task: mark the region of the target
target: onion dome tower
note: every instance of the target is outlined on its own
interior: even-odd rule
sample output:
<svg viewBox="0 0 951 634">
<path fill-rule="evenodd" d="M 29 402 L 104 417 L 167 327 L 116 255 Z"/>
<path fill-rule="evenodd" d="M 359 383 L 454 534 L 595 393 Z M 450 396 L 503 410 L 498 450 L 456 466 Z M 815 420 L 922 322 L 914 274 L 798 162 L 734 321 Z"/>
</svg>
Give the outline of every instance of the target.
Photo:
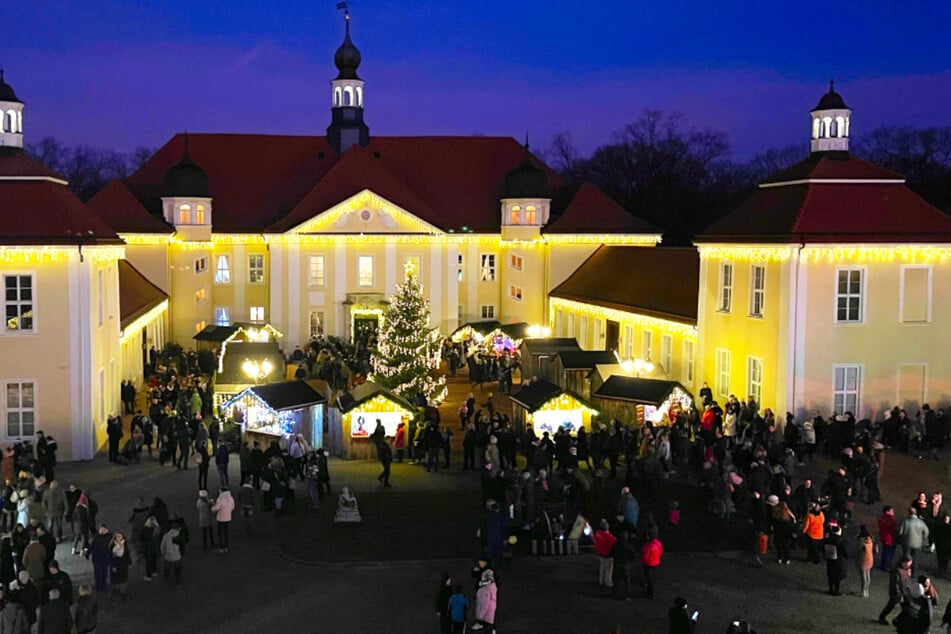
<svg viewBox="0 0 951 634">
<path fill-rule="evenodd" d="M 332 90 L 332 121 L 327 130 L 328 142 L 338 153 L 342 153 L 354 145 L 365 147 L 369 144 L 369 130 L 363 119 L 364 109 L 364 83 L 356 73 L 361 61 L 361 54 L 350 38 L 350 10 L 345 10 L 345 39 L 335 53 L 334 62 L 338 70 L 338 76 L 331 82 Z"/>
<path fill-rule="evenodd" d="M 17 96 L 12 86 L 5 81 L 3 69 L 0 69 L 0 156 L 23 153 L 23 129 L 22 112 L 24 104 Z"/>
<path fill-rule="evenodd" d="M 189 140 L 187 132 L 184 137 L 184 150 L 181 160 L 166 172 L 164 178 L 163 211 L 166 222 L 176 227 L 189 226 L 211 227 L 212 209 L 212 199 L 210 195 L 208 176 L 204 169 L 195 163 L 189 154 Z"/>
<path fill-rule="evenodd" d="M 547 174 L 536 165 L 532 159 L 526 139 L 524 156 L 520 164 L 505 176 L 501 199 L 502 227 L 517 226 L 541 227 L 548 222 L 551 202 Z"/>
</svg>

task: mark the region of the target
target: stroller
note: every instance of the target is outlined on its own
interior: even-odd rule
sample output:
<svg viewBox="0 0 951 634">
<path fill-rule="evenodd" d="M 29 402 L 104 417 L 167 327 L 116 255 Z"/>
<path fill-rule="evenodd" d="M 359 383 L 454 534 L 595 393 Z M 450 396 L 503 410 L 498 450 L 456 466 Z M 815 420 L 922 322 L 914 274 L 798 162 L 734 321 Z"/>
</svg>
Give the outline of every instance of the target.
<svg viewBox="0 0 951 634">
<path fill-rule="evenodd" d="M 124 444 L 117 459 L 119 464 L 127 465 L 132 462 L 139 463 L 141 449 L 143 445 L 143 436 L 141 430 L 137 429 L 135 434 L 128 440 Z"/>
</svg>

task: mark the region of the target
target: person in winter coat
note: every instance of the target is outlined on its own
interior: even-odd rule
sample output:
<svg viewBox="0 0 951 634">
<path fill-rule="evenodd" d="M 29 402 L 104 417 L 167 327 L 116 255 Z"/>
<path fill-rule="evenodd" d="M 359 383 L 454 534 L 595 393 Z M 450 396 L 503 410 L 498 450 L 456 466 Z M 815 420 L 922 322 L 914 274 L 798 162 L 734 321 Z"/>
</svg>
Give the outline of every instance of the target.
<svg viewBox="0 0 951 634">
<path fill-rule="evenodd" d="M 828 594 L 835 596 L 840 596 L 840 582 L 846 578 L 848 553 L 842 538 L 842 531 L 836 520 L 829 520 L 829 530 L 824 542 L 824 556 L 826 563 L 826 572 L 829 589 Z"/>
<path fill-rule="evenodd" d="M 629 540 L 629 535 L 625 530 L 620 529 L 617 535 L 617 539 L 612 548 L 611 555 L 613 561 L 612 570 L 612 585 L 615 598 L 629 601 L 630 560 L 632 556 L 632 552 Z"/>
<path fill-rule="evenodd" d="M 629 524 L 629 528 L 637 529 L 640 513 L 639 505 L 636 499 L 630 491 L 629 487 L 622 487 L 617 507 L 617 515 L 623 516 L 625 522 Z"/>
<path fill-rule="evenodd" d="M 47 519 L 47 525 L 51 533 L 56 537 L 57 541 L 62 541 L 63 537 L 63 523 L 66 513 L 67 503 L 67 499 L 63 490 L 57 481 L 53 480 L 43 494 L 42 503 Z"/>
<path fill-rule="evenodd" d="M 12 601 L 7 591 L 0 587 L 0 631 L 4 634 L 30 634 L 31 630 L 31 625 L 26 612 L 24 605 L 16 601 Z"/>
<path fill-rule="evenodd" d="M 167 580 L 174 571 L 174 585 L 180 585 L 182 580 L 182 553 L 180 541 L 180 530 L 177 525 L 173 525 L 164 535 L 161 542 L 160 549 L 161 554 L 164 561 L 163 571 L 163 575 Z"/>
<path fill-rule="evenodd" d="M 654 581 L 654 575 L 656 570 L 660 565 L 663 552 L 663 547 L 661 542 L 658 538 L 656 532 L 652 532 L 648 537 L 648 541 L 643 546 L 641 552 L 641 561 L 643 569 L 647 595 L 650 598 L 654 598 L 655 594 Z"/>
<path fill-rule="evenodd" d="M 488 629 L 490 632 L 494 632 L 494 624 L 496 619 L 497 597 L 497 589 L 494 578 L 494 573 L 490 568 L 483 572 L 476 595 L 476 622 L 471 629 L 476 630 Z"/>
<path fill-rule="evenodd" d="M 146 520 L 141 533 L 140 542 L 142 546 L 142 552 L 145 563 L 145 570 L 144 581 L 152 581 L 157 571 L 157 566 L 158 548 L 160 537 L 160 527 L 158 522 L 154 516 L 150 515 Z"/>
<path fill-rule="evenodd" d="M 898 535 L 902 550 L 902 554 L 912 558 L 913 562 L 917 563 L 917 559 L 921 549 L 928 545 L 929 530 L 925 522 L 918 517 L 917 511 L 914 507 L 910 507 L 907 516 L 898 527 Z"/>
<path fill-rule="evenodd" d="M 902 557 L 897 566 L 890 572 L 889 585 L 889 597 L 886 605 L 881 612 L 878 618 L 878 622 L 883 625 L 889 625 L 888 619 L 895 607 L 903 603 L 908 592 L 912 578 L 912 560 L 907 557 Z"/>
<path fill-rule="evenodd" d="M 944 514 L 940 517 L 933 531 L 934 543 L 939 573 L 944 577 L 947 571 L 949 560 L 951 560 L 951 515 Z"/>
<path fill-rule="evenodd" d="M 124 599 L 129 576 L 129 569 L 132 565 L 132 561 L 129 547 L 122 532 L 116 530 L 111 541 L 111 553 L 110 580 L 114 594 Z"/>
<path fill-rule="evenodd" d="M 37 633 L 42 634 L 71 634 L 73 621 L 69 606 L 61 596 L 58 590 L 54 589 L 49 591 L 48 600 L 40 606 Z"/>
<path fill-rule="evenodd" d="M 862 525 L 857 539 L 858 543 L 856 561 L 861 574 L 862 584 L 861 593 L 864 598 L 869 598 L 869 592 L 871 576 L 871 570 L 874 566 L 874 541 L 868 531 L 866 526 Z"/>
<path fill-rule="evenodd" d="M 72 581 L 69 575 L 65 572 L 60 570 L 58 561 L 52 561 L 47 570 L 47 574 L 43 580 L 42 585 L 42 591 L 48 595 L 49 591 L 54 589 L 58 591 L 62 599 L 69 605 L 73 605 L 73 598 Z"/>
<path fill-rule="evenodd" d="M 88 585 L 83 584 L 79 586 L 75 615 L 75 625 L 77 634 L 88 634 L 94 632 L 97 626 L 97 621 L 98 607 L 95 598 L 91 593 Z"/>
<path fill-rule="evenodd" d="M 210 547 L 215 550 L 214 525 L 215 515 L 212 511 L 212 505 L 206 490 L 199 490 L 196 505 L 198 515 L 198 524 L 202 537 L 202 549 L 206 550 Z"/>
<path fill-rule="evenodd" d="M 439 618 L 440 624 L 440 634 L 451 634 L 452 630 L 452 621 L 449 604 L 449 601 L 452 595 L 452 578 L 448 573 L 443 572 L 441 578 L 441 582 L 436 595 L 435 604 L 435 610 Z"/>
<path fill-rule="evenodd" d="M 497 563 L 501 561 L 503 555 L 504 543 L 508 533 L 508 518 L 500 512 L 499 504 L 493 500 L 488 503 L 487 511 L 483 521 L 481 532 L 488 557 L 490 561 Z"/>
<path fill-rule="evenodd" d="M 791 557 L 790 553 L 796 518 L 785 501 L 779 501 L 776 505 L 772 507 L 771 513 L 770 524 L 777 553 L 778 563 L 787 565 L 791 563 Z"/>
<path fill-rule="evenodd" d="M 453 594 L 449 597 L 448 608 L 451 620 L 451 630 L 452 634 L 463 634 L 466 623 L 469 604 L 468 600 L 463 592 L 461 585 L 456 585 L 453 590 Z"/>
<path fill-rule="evenodd" d="M 34 535 L 30 540 L 29 544 L 25 550 L 22 557 L 23 568 L 27 570 L 30 574 L 31 579 L 41 579 L 45 576 L 46 566 L 46 551 L 44 546 L 38 542 L 38 538 Z"/>
<path fill-rule="evenodd" d="M 609 530 L 609 524 L 606 519 L 602 519 L 598 530 L 594 533 L 593 538 L 595 549 L 599 559 L 599 574 L 598 578 L 599 584 L 608 588 L 612 587 L 613 560 L 611 552 L 617 539 Z"/>
<path fill-rule="evenodd" d="M 229 489 L 222 489 L 211 510 L 216 513 L 219 553 L 227 553 L 230 545 L 229 538 L 229 529 L 233 513 L 235 506 L 235 502 Z"/>
<path fill-rule="evenodd" d="M 688 605 L 686 600 L 680 596 L 674 599 L 673 606 L 668 610 L 669 624 L 669 634 L 693 634 L 697 622 L 688 615 Z"/>
<path fill-rule="evenodd" d="M 878 519 L 878 524 L 879 538 L 882 548 L 879 569 L 885 572 L 889 572 L 896 548 L 897 536 L 897 523 L 895 517 L 894 507 L 885 505 L 883 508 L 882 514 Z"/>
<path fill-rule="evenodd" d="M 902 607 L 902 611 L 894 622 L 898 634 L 928 634 L 933 618 L 933 601 L 932 597 L 934 593 L 930 579 L 926 576 L 922 575 L 910 581 L 907 596 Z"/>
<path fill-rule="evenodd" d="M 91 520 L 88 502 L 88 497 L 81 493 L 73 510 L 72 522 L 74 538 L 73 549 L 73 554 L 79 554 L 88 550 L 91 528 Z M 81 544 L 82 550 L 79 549 Z"/>
<path fill-rule="evenodd" d="M 811 563 L 817 564 L 820 563 L 820 548 L 825 536 L 825 516 L 820 507 L 817 503 L 809 502 L 809 510 L 805 517 L 803 528 L 803 532 L 808 542 L 808 549 L 807 560 Z"/>
<path fill-rule="evenodd" d="M 16 572 L 14 562 L 14 554 L 12 541 L 10 537 L 4 537 L 0 543 L 0 587 L 7 587 L 9 583 L 16 578 Z"/>
<path fill-rule="evenodd" d="M 94 589 L 98 592 L 105 592 L 108 588 L 108 578 L 111 561 L 111 548 L 112 536 L 105 525 L 99 527 L 97 535 L 94 537 L 90 546 L 90 552 L 94 570 Z"/>
<path fill-rule="evenodd" d="M 405 447 L 406 449 L 406 425 L 402 422 L 398 424 L 393 443 L 393 448 L 395 451 L 395 461 L 401 463 L 403 462 Z"/>
</svg>

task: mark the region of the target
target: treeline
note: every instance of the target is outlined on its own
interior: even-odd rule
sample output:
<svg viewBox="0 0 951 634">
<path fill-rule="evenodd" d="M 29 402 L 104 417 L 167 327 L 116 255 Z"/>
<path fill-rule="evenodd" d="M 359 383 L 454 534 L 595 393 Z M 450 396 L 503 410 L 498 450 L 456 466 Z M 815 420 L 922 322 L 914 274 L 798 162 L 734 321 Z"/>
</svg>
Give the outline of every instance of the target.
<svg viewBox="0 0 951 634">
<path fill-rule="evenodd" d="M 140 147 L 128 153 L 122 153 L 114 150 L 92 147 L 85 145 L 68 146 L 51 137 L 46 137 L 34 144 L 28 144 L 26 148 L 27 154 L 63 175 L 68 182 L 71 190 L 83 201 L 87 201 L 112 180 L 129 176 L 156 151 L 151 148 Z"/>
</svg>

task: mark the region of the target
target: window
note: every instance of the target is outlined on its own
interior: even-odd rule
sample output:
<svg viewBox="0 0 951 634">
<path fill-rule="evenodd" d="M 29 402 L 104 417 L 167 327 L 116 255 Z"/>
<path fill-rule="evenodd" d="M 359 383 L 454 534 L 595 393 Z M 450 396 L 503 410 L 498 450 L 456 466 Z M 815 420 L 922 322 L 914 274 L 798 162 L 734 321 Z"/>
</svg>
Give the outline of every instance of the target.
<svg viewBox="0 0 951 634">
<path fill-rule="evenodd" d="M 525 212 L 525 224 L 530 225 L 537 224 L 537 216 L 536 207 L 532 205 L 527 205 Z"/>
<path fill-rule="evenodd" d="M 215 307 L 215 325 L 220 326 L 230 326 L 230 311 L 228 307 Z"/>
<path fill-rule="evenodd" d="M 206 328 L 207 324 L 205 320 L 201 320 L 201 321 L 195 323 L 195 329 L 196 333 L 198 333 L 202 331 Z"/>
<path fill-rule="evenodd" d="M 718 396 L 725 398 L 729 395 L 731 355 L 729 350 L 718 348 L 716 351 L 716 391 Z"/>
<path fill-rule="evenodd" d="M 859 404 L 861 380 L 861 365 L 835 365 L 833 369 L 833 412 L 839 414 L 847 412 L 857 413 Z"/>
<path fill-rule="evenodd" d="M 748 356 L 747 377 L 747 395 L 752 396 L 754 400 L 758 405 L 762 405 L 763 364 L 761 359 L 752 356 Z"/>
<path fill-rule="evenodd" d="M 644 330 L 642 333 L 642 343 L 641 358 L 645 361 L 652 361 L 652 332 L 648 330 Z"/>
<path fill-rule="evenodd" d="M 309 337 L 312 339 L 316 339 L 320 337 L 324 334 L 324 312 L 312 310 L 309 313 Z"/>
<path fill-rule="evenodd" d="M 762 318 L 765 300 L 765 276 L 766 270 L 764 265 L 751 265 L 750 282 L 750 316 Z"/>
<path fill-rule="evenodd" d="M 863 269 L 855 268 L 837 269 L 836 308 L 836 321 L 842 323 L 855 323 L 863 321 Z"/>
<path fill-rule="evenodd" d="M 418 280 L 422 280 L 421 263 L 421 256 L 417 255 L 407 256 L 404 262 L 404 276 L 407 271 L 407 267 L 411 267 L 411 269 L 415 274 Z"/>
<path fill-rule="evenodd" d="M 482 305 L 480 309 L 481 319 L 495 319 L 495 307 L 492 305 Z"/>
<path fill-rule="evenodd" d="M 694 342 L 690 340 L 685 340 L 683 343 L 683 363 L 682 370 L 684 383 L 692 384 L 694 380 Z"/>
<path fill-rule="evenodd" d="M 321 287 L 325 286 L 326 278 L 326 272 L 325 268 L 326 260 L 324 255 L 310 255 L 308 261 L 308 286 L 315 287 Z"/>
<path fill-rule="evenodd" d="M 374 282 L 373 260 L 373 256 L 358 256 L 358 286 L 363 287 L 372 287 Z"/>
<path fill-rule="evenodd" d="M 578 332 L 577 339 L 579 346 L 583 349 L 587 348 L 588 332 L 588 315 L 581 315 L 578 319 Z"/>
<path fill-rule="evenodd" d="M 512 285 L 510 287 L 510 298 L 516 301 L 522 301 L 522 288 L 518 286 Z"/>
<path fill-rule="evenodd" d="M 516 225 L 521 223 L 521 209 L 519 205 L 513 205 L 510 210 L 510 219 L 509 224 Z"/>
<path fill-rule="evenodd" d="M 720 268 L 718 298 L 719 298 L 718 311 L 723 312 L 731 312 L 732 306 L 733 274 L 733 264 L 721 263 Z"/>
<path fill-rule="evenodd" d="M 207 301 L 207 289 L 204 287 L 195 292 L 195 298 L 196 304 L 201 304 Z"/>
<path fill-rule="evenodd" d="M 517 271 L 521 271 L 523 268 L 523 261 L 522 257 L 518 255 L 512 254 L 510 257 L 510 267 Z"/>
<path fill-rule="evenodd" d="M 178 224 L 191 224 L 191 206 L 188 204 L 183 204 L 179 206 Z"/>
<path fill-rule="evenodd" d="M 576 316 L 572 313 L 568 313 L 566 317 L 566 327 L 567 325 L 566 334 L 567 337 L 575 337 L 575 324 Z"/>
<path fill-rule="evenodd" d="M 630 325 L 624 325 L 623 359 L 633 359 L 634 355 L 633 351 L 634 341 L 634 328 Z"/>
<path fill-rule="evenodd" d="M 902 323 L 929 323 L 931 319 L 932 271 L 931 266 L 902 266 L 900 314 Z"/>
<path fill-rule="evenodd" d="M 264 306 L 250 306 L 250 321 L 255 322 L 264 322 Z"/>
<path fill-rule="evenodd" d="M 201 225 L 205 224 L 205 206 L 202 204 L 197 204 L 195 211 L 195 224 L 199 224 Z"/>
<path fill-rule="evenodd" d="M 195 260 L 194 266 L 194 270 L 196 274 L 202 273 L 206 271 L 208 267 L 208 258 L 203 256 Z"/>
<path fill-rule="evenodd" d="M 662 334 L 661 349 L 661 357 L 660 361 L 661 365 L 669 377 L 671 375 L 672 367 L 672 335 Z"/>
<path fill-rule="evenodd" d="M 248 256 L 248 280 L 250 284 L 260 284 L 264 283 L 265 276 L 264 263 L 264 254 L 253 254 Z"/>
<path fill-rule="evenodd" d="M 463 282 L 464 278 L 464 258 L 463 254 L 458 254 L 457 259 L 457 278 L 458 282 Z"/>
<path fill-rule="evenodd" d="M 98 269 L 97 274 L 97 296 L 98 318 L 98 325 L 102 327 L 104 315 L 104 304 L 105 300 L 104 295 L 104 284 L 103 271 Z"/>
<path fill-rule="evenodd" d="M 218 284 L 230 284 L 230 258 L 226 255 L 219 255 L 216 260 L 215 283 Z"/>
<path fill-rule="evenodd" d="M 35 433 L 35 404 L 34 383 L 26 381 L 6 382 L 4 409 L 6 413 L 6 434 L 7 438 L 24 437 L 32 437 Z"/>
<path fill-rule="evenodd" d="M 496 277 L 496 263 L 495 254 L 481 254 L 481 281 L 495 281 Z"/>
<path fill-rule="evenodd" d="M 4 275 L 4 308 L 5 328 L 6 332 L 17 331 L 34 331 L 34 314 L 33 297 L 34 279 L 32 275 Z"/>
</svg>

